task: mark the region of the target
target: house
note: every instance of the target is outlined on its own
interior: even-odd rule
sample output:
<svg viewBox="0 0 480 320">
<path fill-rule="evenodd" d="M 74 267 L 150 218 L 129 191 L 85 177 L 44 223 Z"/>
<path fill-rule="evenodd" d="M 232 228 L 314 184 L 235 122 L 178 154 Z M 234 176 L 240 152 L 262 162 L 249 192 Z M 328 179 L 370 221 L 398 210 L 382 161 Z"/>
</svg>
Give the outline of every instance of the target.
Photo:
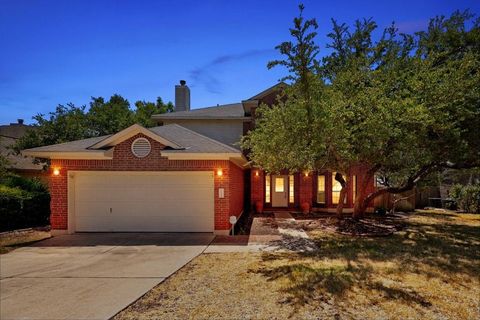
<svg viewBox="0 0 480 320">
<path fill-rule="evenodd" d="M 231 215 L 239 216 L 257 203 L 262 204 L 265 210 L 295 210 L 303 203 L 308 203 L 317 210 L 331 211 L 337 205 L 340 187 L 332 177 L 332 172 L 313 172 L 268 174 L 259 168 L 251 167 L 245 154 L 239 149 L 238 142 L 242 135 L 255 127 L 255 110 L 262 103 L 272 105 L 285 84 L 280 83 L 254 96 L 239 103 L 190 110 L 190 88 L 182 81 L 175 88 L 175 112 L 152 116 L 158 123 L 158 127 L 148 128 L 134 125 L 115 134 L 25 150 L 24 155 L 51 159 L 50 189 L 51 193 L 51 222 L 53 233 L 94 232 L 214 232 L 218 234 L 228 234 L 231 228 L 229 221 Z M 360 167 L 351 169 L 346 206 L 351 210 L 357 183 L 361 183 L 362 171 Z"/>
<path fill-rule="evenodd" d="M 36 177 L 47 182 L 48 180 L 48 173 L 43 170 L 43 165 L 33 163 L 33 159 L 30 157 L 26 157 L 15 153 L 11 148 L 17 141 L 19 139 L 26 134 L 27 130 L 33 129 L 34 127 L 24 124 L 24 119 L 18 119 L 17 123 L 11 123 L 8 125 L 0 125 L 0 153 L 8 162 L 8 169 L 16 174 L 27 177 Z"/>
</svg>

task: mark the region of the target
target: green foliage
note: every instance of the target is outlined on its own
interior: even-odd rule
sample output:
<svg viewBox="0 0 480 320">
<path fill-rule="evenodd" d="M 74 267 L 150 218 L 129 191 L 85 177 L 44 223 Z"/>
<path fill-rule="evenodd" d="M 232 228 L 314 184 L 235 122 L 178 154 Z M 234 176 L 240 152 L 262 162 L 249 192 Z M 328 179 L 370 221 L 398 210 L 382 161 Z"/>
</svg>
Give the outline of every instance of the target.
<svg viewBox="0 0 480 320">
<path fill-rule="evenodd" d="M 174 111 L 174 105 L 170 102 L 165 104 L 162 99 L 158 96 L 156 103 L 143 101 L 137 101 L 135 104 L 136 109 L 135 114 L 135 122 L 145 127 L 152 127 L 156 125 L 156 122 L 151 119 L 152 115 L 170 112 Z"/>
<path fill-rule="evenodd" d="M 296 43 L 286 42 L 276 48 L 286 56 L 285 60 L 272 62 L 269 66 L 286 65 L 293 83 L 279 102 L 270 109 L 264 106 L 259 109 L 260 119 L 253 130 L 242 141 L 243 148 L 250 150 L 253 163 L 269 170 L 292 169 L 328 169 L 341 172 L 358 163 L 365 164 L 371 173 L 376 172 L 386 184 L 388 192 L 401 192 L 412 187 L 430 173 L 446 168 L 464 168 L 480 166 L 480 64 L 480 31 L 479 20 L 473 21 L 473 15 L 467 12 L 456 12 L 448 18 L 438 17 L 431 20 L 428 30 L 413 35 L 399 34 L 394 25 L 386 28 L 378 41 L 372 36 L 378 25 L 372 19 L 356 21 L 353 27 L 333 21 L 333 31 L 328 34 L 330 53 L 324 57 L 319 65 L 304 62 L 314 61 L 318 50 L 314 41 L 315 33 L 307 36 L 309 28 L 316 28 L 316 23 L 306 24 L 302 17 L 302 6 L 300 17 L 294 20 L 294 28 L 289 30 Z"/>
<path fill-rule="evenodd" d="M 54 112 L 49 113 L 48 118 L 41 114 L 38 114 L 32 118 L 35 120 L 35 128 L 28 130 L 24 136 L 18 140 L 14 147 L 16 151 L 37 146 L 55 144 L 81 139 L 86 137 L 90 137 L 94 134 L 88 128 L 88 122 L 85 113 L 85 107 L 77 107 L 72 104 L 58 105 Z"/>
<path fill-rule="evenodd" d="M 315 30 L 318 29 L 318 25 L 315 19 L 304 19 L 303 14 L 304 7 L 301 3 L 299 6 L 300 15 L 293 20 L 294 27 L 290 29 L 290 33 L 296 42 L 286 41 L 275 47 L 281 54 L 286 56 L 286 60 L 275 60 L 268 63 L 267 67 L 270 69 L 276 66 L 285 66 L 290 74 L 286 76 L 281 80 L 291 80 L 294 82 L 300 82 L 307 81 L 307 79 L 318 66 L 318 62 L 316 58 L 319 52 L 319 47 L 315 44 L 314 40 L 317 35 L 317 31 L 310 31 L 311 29 Z"/>
<path fill-rule="evenodd" d="M 48 189 L 44 182 L 37 178 L 27 178 L 14 174 L 10 174 L 0 179 L 0 183 L 5 186 L 15 188 L 19 188 L 27 192 L 33 192 L 48 193 Z"/>
<path fill-rule="evenodd" d="M 90 103 L 90 108 L 87 115 L 90 128 L 93 130 L 93 136 L 99 136 L 113 134 L 133 124 L 134 124 L 134 115 L 131 109 L 128 101 L 119 95 L 115 94 L 107 102 L 101 97 L 96 98 L 92 96 L 92 100 Z"/>
<path fill-rule="evenodd" d="M 21 200 L 25 200 L 30 198 L 29 194 L 23 190 L 17 187 L 11 187 L 4 185 L 0 184 L 0 199 L 15 199 L 21 201 Z"/>
<path fill-rule="evenodd" d="M 466 212 L 475 213 L 480 213 L 480 184 L 468 185 L 455 184 L 450 190 L 450 195 L 456 202 L 460 209 Z"/>
<path fill-rule="evenodd" d="M 7 158 L 0 154 L 0 179 L 8 173 L 8 170 L 9 162 Z"/>
<path fill-rule="evenodd" d="M 17 229 L 38 226 L 43 226 L 49 224 L 50 208 L 50 196 L 47 188 L 39 179 L 31 179 L 13 175 L 7 175 L 0 180 L 0 232 Z"/>
</svg>

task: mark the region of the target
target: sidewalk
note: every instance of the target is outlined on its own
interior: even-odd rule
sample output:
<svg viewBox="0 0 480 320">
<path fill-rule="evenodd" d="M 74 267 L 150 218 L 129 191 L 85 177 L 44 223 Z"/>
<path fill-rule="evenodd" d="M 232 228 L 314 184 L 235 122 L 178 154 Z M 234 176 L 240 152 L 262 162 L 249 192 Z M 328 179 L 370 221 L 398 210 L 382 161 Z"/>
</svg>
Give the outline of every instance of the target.
<svg viewBox="0 0 480 320">
<path fill-rule="evenodd" d="M 249 235 L 229 236 L 217 236 L 204 253 L 241 252 L 276 251 L 315 251 L 317 247 L 291 215 L 289 212 L 274 212 L 275 218 L 263 217 L 258 217 L 254 218 Z"/>
</svg>

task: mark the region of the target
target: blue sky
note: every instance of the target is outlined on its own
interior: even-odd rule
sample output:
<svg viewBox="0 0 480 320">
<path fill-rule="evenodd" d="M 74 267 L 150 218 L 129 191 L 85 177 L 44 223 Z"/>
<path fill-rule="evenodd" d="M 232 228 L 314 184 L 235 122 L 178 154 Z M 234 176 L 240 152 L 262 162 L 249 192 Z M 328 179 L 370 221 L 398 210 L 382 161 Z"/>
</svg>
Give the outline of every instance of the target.
<svg viewBox="0 0 480 320">
<path fill-rule="evenodd" d="M 278 57 L 273 48 L 279 43 L 289 38 L 288 28 L 297 12 L 298 1 L 208 1 L 125 1 L 70 0 L 66 1 L 0 0 L 0 125 L 22 118 L 29 124 L 33 115 L 52 111 L 56 105 L 72 102 L 78 105 L 88 104 L 91 96 L 110 97 L 115 92 L 127 98 L 132 104 L 137 100 L 154 101 L 158 95 L 166 101 L 173 101 L 174 85 L 184 78 L 191 89 L 193 108 L 240 101 L 253 95 L 276 83 L 285 73 L 283 69 L 267 70 L 266 62 Z M 413 32 L 425 28 L 429 18 L 441 14 L 448 15 L 456 9 L 470 9 L 475 13 L 480 12 L 480 1 L 407 1 L 303 1 L 306 7 L 305 16 L 316 17 L 320 26 L 318 41 L 324 50 L 331 17 L 343 22 L 352 23 L 355 19 L 373 17 L 382 29 L 394 20 L 402 32 Z"/>
</svg>

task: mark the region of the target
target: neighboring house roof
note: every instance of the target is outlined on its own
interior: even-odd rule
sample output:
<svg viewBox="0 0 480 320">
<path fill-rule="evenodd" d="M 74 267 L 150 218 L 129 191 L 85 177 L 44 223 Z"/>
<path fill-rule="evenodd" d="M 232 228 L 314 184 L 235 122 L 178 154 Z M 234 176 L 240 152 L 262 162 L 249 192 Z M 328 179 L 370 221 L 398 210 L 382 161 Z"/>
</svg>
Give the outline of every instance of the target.
<svg viewBox="0 0 480 320">
<path fill-rule="evenodd" d="M 8 167 L 15 170 L 37 170 L 39 171 L 43 169 L 43 164 L 34 164 L 32 158 L 23 156 L 20 154 L 15 154 L 13 150 L 10 147 L 15 144 L 17 140 L 23 136 L 29 129 L 33 129 L 36 128 L 31 126 L 16 123 L 8 125 L 0 125 L 0 154 L 6 158 L 9 162 Z"/>
<path fill-rule="evenodd" d="M 34 164 L 32 158 L 23 156 L 19 154 L 15 154 L 13 150 L 9 147 L 16 143 L 17 139 L 9 137 L 0 136 L 0 154 L 6 158 L 8 162 L 8 168 L 16 170 L 42 170 L 43 166 L 40 164 Z"/>
<path fill-rule="evenodd" d="M 194 109 L 187 111 L 183 111 L 160 114 L 153 115 L 151 119 L 157 120 L 180 119 L 216 119 L 246 119 L 243 107 L 242 103 L 235 103 L 233 104 L 229 104 L 203 108 Z"/>
<path fill-rule="evenodd" d="M 26 155 L 43 158 L 60 159 L 111 159 L 113 156 L 113 151 L 114 145 L 135 135 L 141 133 L 158 141 L 167 141 L 170 143 L 169 147 L 160 152 L 169 158 L 176 159 L 227 159 L 232 158 L 245 159 L 239 150 L 207 137 L 176 124 L 170 124 L 164 126 L 156 127 L 147 129 L 138 125 L 134 125 L 121 131 L 117 134 L 74 141 L 70 142 L 24 150 L 22 153 Z M 122 137 L 118 140 L 114 137 Z"/>
<path fill-rule="evenodd" d="M 14 139 L 18 139 L 22 137 L 29 129 L 34 129 L 35 127 L 34 126 L 26 125 L 18 123 L 13 123 L 9 125 L 0 125 L 0 136 L 5 137 L 9 137 Z"/>
</svg>

